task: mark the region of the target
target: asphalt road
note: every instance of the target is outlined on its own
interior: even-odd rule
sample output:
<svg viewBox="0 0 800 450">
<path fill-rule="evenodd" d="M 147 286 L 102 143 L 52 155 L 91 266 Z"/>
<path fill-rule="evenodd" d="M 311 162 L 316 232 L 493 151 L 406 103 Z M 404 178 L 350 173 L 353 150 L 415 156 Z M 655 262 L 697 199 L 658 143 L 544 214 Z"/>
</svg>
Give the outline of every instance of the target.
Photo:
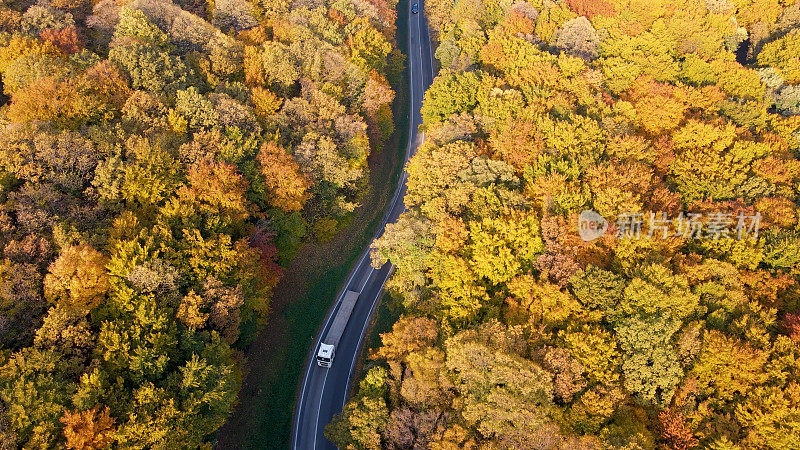
<svg viewBox="0 0 800 450">
<path fill-rule="evenodd" d="M 378 269 L 372 268 L 367 247 L 359 259 L 339 293 L 334 307 L 329 311 L 321 331 L 310 348 L 294 416 L 292 439 L 292 449 L 335 449 L 334 445 L 323 436 L 324 429 L 334 415 L 341 411 L 347 400 L 354 369 L 361 350 L 370 319 L 383 292 L 383 286 L 393 269 L 390 262 Z M 408 143 L 406 149 L 406 160 L 412 156 L 423 137 L 416 132 L 422 121 L 420 111 L 425 90 L 432 83 L 434 65 L 427 21 L 424 15 L 423 1 L 419 1 L 419 14 L 413 14 L 410 10 L 412 0 L 406 13 L 409 17 L 408 23 L 409 51 L 408 58 L 410 85 L 409 93 L 411 117 Z M 328 369 L 317 366 L 314 358 L 321 339 L 326 334 L 346 290 L 353 290 L 361 293 L 341 340 L 335 351 L 335 357 L 332 366 Z M 406 173 L 404 172 L 382 223 L 376 234 L 376 238 L 382 234 L 386 223 L 394 222 L 405 209 L 404 202 Z"/>
</svg>

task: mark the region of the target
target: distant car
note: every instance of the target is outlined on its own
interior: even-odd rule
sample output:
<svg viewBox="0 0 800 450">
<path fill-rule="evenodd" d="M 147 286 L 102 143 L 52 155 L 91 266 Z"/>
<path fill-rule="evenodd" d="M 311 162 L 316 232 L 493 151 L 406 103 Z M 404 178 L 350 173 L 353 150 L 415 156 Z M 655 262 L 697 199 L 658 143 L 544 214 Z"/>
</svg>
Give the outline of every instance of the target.
<svg viewBox="0 0 800 450">
<path fill-rule="evenodd" d="M 411 7 L 411 12 L 415 14 L 416 14 L 419 12 L 419 8 L 418 3 L 413 3 Z"/>
</svg>

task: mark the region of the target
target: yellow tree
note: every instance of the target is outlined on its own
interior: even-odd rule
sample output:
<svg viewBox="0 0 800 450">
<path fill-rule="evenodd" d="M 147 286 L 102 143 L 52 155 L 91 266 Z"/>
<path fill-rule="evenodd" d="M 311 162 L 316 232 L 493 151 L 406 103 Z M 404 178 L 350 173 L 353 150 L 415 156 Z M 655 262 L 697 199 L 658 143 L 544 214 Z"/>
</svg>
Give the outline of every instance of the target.
<svg viewBox="0 0 800 450">
<path fill-rule="evenodd" d="M 96 450 L 105 449 L 115 441 L 113 435 L 114 431 L 114 419 L 110 417 L 108 406 L 101 410 L 97 407 L 92 409 L 80 412 L 67 412 L 59 419 L 64 425 L 64 434 L 67 440 L 66 445 L 68 449 L 83 450 Z"/>
<path fill-rule="evenodd" d="M 358 66 L 367 72 L 373 69 L 381 71 L 386 67 L 386 59 L 392 49 L 390 44 L 383 35 L 373 27 L 364 19 L 358 19 L 350 25 L 356 29 L 348 38 L 348 43 L 351 53 L 351 60 Z"/>
<path fill-rule="evenodd" d="M 471 256 L 471 264 L 476 274 L 481 277 L 485 277 L 495 284 L 507 282 L 519 274 L 522 269 L 530 267 L 536 255 L 542 251 L 544 247 L 539 231 L 538 221 L 532 214 L 514 213 L 507 217 L 491 218 L 486 218 L 479 222 L 471 222 L 469 226 L 471 243 L 469 249 Z"/>
<path fill-rule="evenodd" d="M 181 188 L 178 192 L 179 196 L 196 208 L 198 212 L 204 213 L 216 221 L 221 220 L 224 224 L 238 225 L 249 216 L 248 209 L 249 205 L 246 199 L 247 182 L 232 164 L 203 160 L 191 167 L 188 172 L 188 186 Z"/>
<path fill-rule="evenodd" d="M 109 288 L 109 278 L 105 267 L 108 261 L 107 257 L 87 244 L 65 247 L 60 256 L 49 266 L 49 271 L 44 280 L 44 290 L 46 298 L 53 303 L 59 303 L 71 309 L 89 310 L 100 304 Z"/>
<path fill-rule="evenodd" d="M 735 415 L 737 419 L 747 430 L 747 434 L 744 440 L 744 447 L 781 448 L 800 448 L 800 385 L 795 381 L 782 388 L 774 386 L 760 386 L 749 392 L 745 401 L 737 406 Z"/>
<path fill-rule="evenodd" d="M 689 107 L 684 100 L 685 94 L 679 89 L 664 83 L 658 83 L 647 77 L 642 77 L 635 83 L 631 97 L 636 110 L 636 118 L 643 130 L 649 134 L 657 134 L 674 129 L 680 125 Z"/>
<path fill-rule="evenodd" d="M 437 300 L 439 304 L 435 312 L 442 314 L 444 319 L 455 322 L 462 322 L 471 320 L 488 299 L 485 287 L 479 284 L 479 278 L 474 271 L 470 269 L 468 262 L 462 258 L 450 255 L 444 255 L 431 262 L 431 269 L 428 273 L 433 285 L 437 288 Z"/>
<path fill-rule="evenodd" d="M 759 64 L 777 68 L 783 76 L 786 82 L 792 84 L 800 83 L 800 29 L 795 28 L 784 36 L 772 42 L 765 44 L 757 58 Z"/>
<path fill-rule="evenodd" d="M 703 348 L 691 373 L 697 380 L 701 393 L 725 401 L 731 401 L 736 395 L 745 396 L 754 385 L 758 385 L 766 381 L 768 374 L 762 370 L 768 355 L 762 351 L 756 349 L 745 343 L 714 330 L 707 332 L 703 340 Z"/>
<path fill-rule="evenodd" d="M 75 128 L 88 122 L 95 122 L 113 118 L 113 110 L 97 96 L 88 91 L 88 87 L 77 78 L 62 80 L 52 77 L 41 78 L 18 90 L 12 96 L 12 101 L 8 111 L 8 118 L 14 122 L 24 122 L 34 120 L 51 121 L 62 127 Z"/>
<path fill-rule="evenodd" d="M 251 93 L 255 111 L 258 116 L 262 119 L 264 119 L 276 113 L 280 108 L 284 100 L 269 90 L 257 86 L 252 88 Z"/>
<path fill-rule="evenodd" d="M 302 209 L 305 202 L 310 197 L 308 190 L 311 184 L 301 170 L 296 160 L 281 147 L 274 143 L 268 141 L 261 148 L 257 156 L 268 192 L 268 200 L 272 206 L 288 211 L 298 211 Z"/>
</svg>

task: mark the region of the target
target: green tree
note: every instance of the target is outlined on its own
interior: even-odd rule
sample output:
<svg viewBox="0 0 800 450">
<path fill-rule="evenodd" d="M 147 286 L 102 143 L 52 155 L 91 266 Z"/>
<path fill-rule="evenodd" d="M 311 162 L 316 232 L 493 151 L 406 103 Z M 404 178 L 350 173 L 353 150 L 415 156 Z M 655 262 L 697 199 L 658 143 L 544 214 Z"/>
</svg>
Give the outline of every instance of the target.
<svg viewBox="0 0 800 450">
<path fill-rule="evenodd" d="M 349 25 L 356 30 L 348 35 L 348 44 L 351 54 L 350 56 L 352 61 L 366 72 L 374 69 L 382 72 L 385 70 L 387 57 L 391 50 L 391 45 L 379 31 L 363 21 L 357 20 Z"/>
<path fill-rule="evenodd" d="M 69 404 L 69 393 L 72 389 L 71 383 L 58 371 L 60 357 L 56 352 L 48 350 L 41 351 L 31 348 L 27 348 L 7 359 L 0 369 L 0 397 L 5 407 L 2 415 L 15 432 L 18 445 L 25 445 L 31 448 L 42 448 L 60 445 L 62 440 L 60 418 Z"/>
<path fill-rule="evenodd" d="M 181 58 L 170 53 L 170 43 L 169 36 L 164 33 L 149 20 L 141 10 L 124 7 L 120 13 L 120 21 L 115 31 L 114 40 L 109 51 L 109 60 L 123 69 L 131 77 L 131 84 L 134 89 L 142 89 L 159 94 L 173 94 L 178 90 L 183 89 L 189 85 L 193 78 L 188 67 Z"/>
<path fill-rule="evenodd" d="M 531 215 L 514 214 L 506 218 L 488 218 L 470 223 L 470 243 L 467 247 L 467 251 L 471 253 L 471 260 L 477 275 L 485 277 L 495 284 L 507 282 L 519 274 L 521 270 L 529 268 L 537 254 L 543 250 L 543 243 L 540 237 L 538 221 Z"/>
<path fill-rule="evenodd" d="M 645 402 L 661 405 L 669 404 L 677 385 L 684 374 L 679 364 L 677 355 L 670 342 L 672 337 L 680 326 L 680 322 L 673 319 L 634 317 L 623 320 L 615 329 L 623 355 L 622 368 L 625 388 Z"/>
<path fill-rule="evenodd" d="M 464 73 L 443 71 L 435 80 L 431 87 L 426 91 L 422 109 L 422 114 L 426 123 L 432 123 L 441 122 L 453 114 L 461 112 L 470 112 L 477 104 L 477 97 L 479 78 L 475 73 L 470 72 Z"/>
</svg>

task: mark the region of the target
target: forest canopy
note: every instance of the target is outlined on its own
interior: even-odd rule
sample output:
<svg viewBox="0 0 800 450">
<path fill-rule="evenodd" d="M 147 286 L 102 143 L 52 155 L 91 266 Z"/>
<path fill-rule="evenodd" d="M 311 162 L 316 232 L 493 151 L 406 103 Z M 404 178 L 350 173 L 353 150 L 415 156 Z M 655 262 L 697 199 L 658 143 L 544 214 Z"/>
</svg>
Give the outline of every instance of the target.
<svg viewBox="0 0 800 450">
<path fill-rule="evenodd" d="M 229 416 L 242 380 L 243 349 L 264 323 L 274 285 L 304 239 L 325 239 L 343 226 L 367 190 L 368 154 L 380 150 L 393 130 L 392 103 L 403 60 L 394 43 L 396 2 L 348 0 L 302 2 L 230 0 L 35 1 L 0 0 L 0 369 L 0 448 L 129 448 L 202 447 Z"/>
<path fill-rule="evenodd" d="M 800 6 L 795 0 L 616 0 L 514 1 L 426 0 L 425 8 L 435 35 L 440 72 L 425 96 L 423 109 L 425 140 L 408 166 L 407 212 L 372 246 L 374 264 L 392 261 L 398 269 L 387 284 L 402 315 L 372 354 L 353 398 L 325 432 L 341 448 L 538 448 L 715 449 L 800 447 L 800 86 L 798 82 Z M 579 238 L 578 217 L 586 209 L 606 218 L 609 228 L 595 241 Z M 716 219 L 715 229 L 704 222 L 702 232 L 674 233 L 679 219 Z M 622 217 L 643 219 L 637 234 Z M 751 219 L 748 223 L 737 232 L 738 217 Z"/>
</svg>

